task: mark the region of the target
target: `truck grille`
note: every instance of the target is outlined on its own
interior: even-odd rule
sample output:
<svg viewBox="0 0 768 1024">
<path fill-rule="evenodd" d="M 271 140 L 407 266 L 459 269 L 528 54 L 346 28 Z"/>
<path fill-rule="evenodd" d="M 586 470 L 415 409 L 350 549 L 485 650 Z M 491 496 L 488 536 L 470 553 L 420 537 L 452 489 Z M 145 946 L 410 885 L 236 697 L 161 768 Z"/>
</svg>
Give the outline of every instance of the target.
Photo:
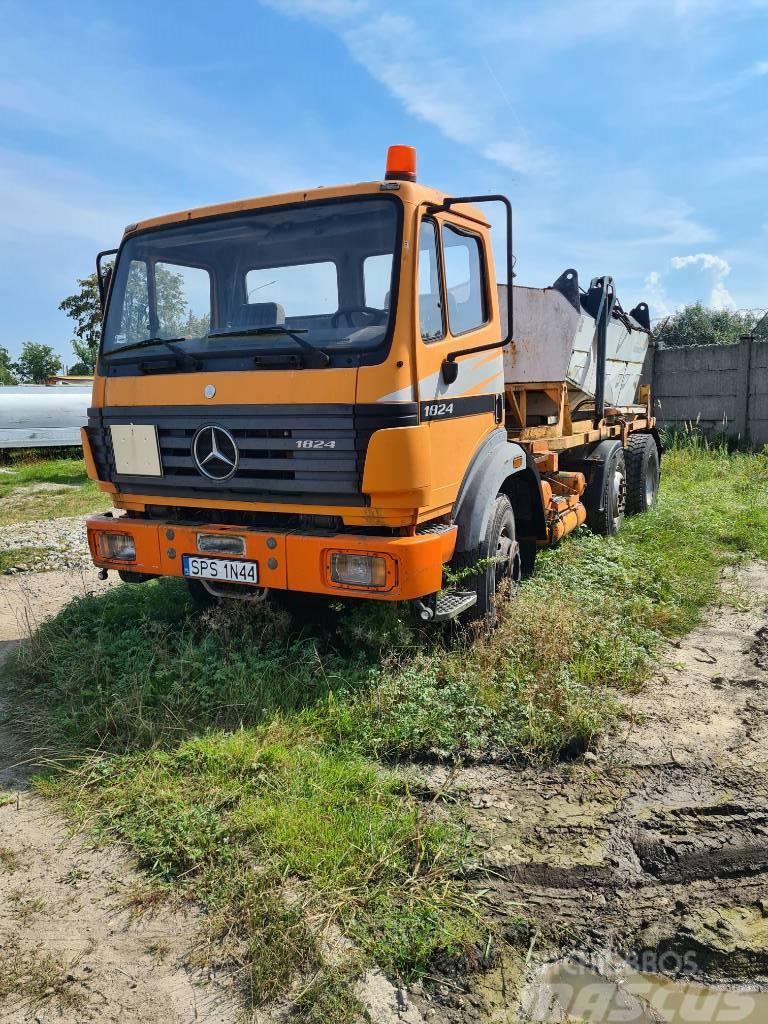
<svg viewBox="0 0 768 1024">
<path fill-rule="evenodd" d="M 363 505 L 367 501 L 361 489 L 365 456 L 371 435 L 377 429 L 414 425 L 419 421 L 416 402 L 356 405 L 242 406 L 150 408 L 113 408 L 89 410 L 88 432 L 100 479 L 115 483 L 121 492 L 155 496 L 199 497 L 313 504 Z M 153 424 L 157 427 L 163 478 L 124 475 L 116 472 L 109 428 L 115 424 Z M 199 472 L 192 455 L 193 440 L 200 427 L 207 425 L 223 426 L 233 437 L 240 453 L 237 473 L 225 481 L 213 481 Z"/>
</svg>

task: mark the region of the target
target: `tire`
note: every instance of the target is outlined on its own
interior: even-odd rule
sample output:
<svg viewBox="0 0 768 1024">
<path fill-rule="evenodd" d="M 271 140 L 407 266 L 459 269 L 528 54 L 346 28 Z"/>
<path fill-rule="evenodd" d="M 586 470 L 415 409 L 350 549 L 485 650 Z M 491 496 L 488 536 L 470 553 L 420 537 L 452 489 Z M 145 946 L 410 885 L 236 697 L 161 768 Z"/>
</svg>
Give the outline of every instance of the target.
<svg viewBox="0 0 768 1024">
<path fill-rule="evenodd" d="M 609 455 L 602 480 L 602 488 L 600 492 L 594 491 L 592 485 L 587 488 L 583 501 L 587 511 L 587 524 L 594 534 L 606 536 L 615 536 L 622 526 L 626 510 L 626 468 L 623 449 L 619 443 Z"/>
<path fill-rule="evenodd" d="M 652 434 L 630 434 L 627 446 L 624 450 L 626 468 L 627 486 L 626 511 L 627 515 L 635 515 L 646 511 L 654 505 L 657 499 L 660 476 L 660 460 L 657 446 Z"/>
<path fill-rule="evenodd" d="M 485 536 L 478 549 L 471 553 L 467 552 L 460 555 L 460 567 L 469 567 L 481 562 L 485 563 L 480 571 L 459 585 L 461 589 L 476 590 L 478 602 L 462 617 L 477 620 L 483 619 L 492 624 L 497 618 L 499 598 L 510 599 L 518 592 L 521 575 L 520 547 L 516 539 L 514 512 L 509 497 L 500 493 L 494 500 Z"/>
<path fill-rule="evenodd" d="M 536 540 L 531 538 L 519 540 L 521 565 L 521 575 L 524 580 L 530 577 L 534 574 L 538 547 Z"/>
</svg>

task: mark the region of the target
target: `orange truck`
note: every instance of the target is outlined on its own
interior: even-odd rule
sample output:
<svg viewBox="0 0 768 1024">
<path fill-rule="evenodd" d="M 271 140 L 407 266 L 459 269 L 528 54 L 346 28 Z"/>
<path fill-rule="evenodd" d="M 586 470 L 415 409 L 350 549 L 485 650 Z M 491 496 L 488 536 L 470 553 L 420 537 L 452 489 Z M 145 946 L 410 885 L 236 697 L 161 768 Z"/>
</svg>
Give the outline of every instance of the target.
<svg viewBox="0 0 768 1024">
<path fill-rule="evenodd" d="M 414 149 L 392 146 L 383 180 L 268 196 L 157 217 L 127 226 L 119 249 L 98 254 L 97 265 L 104 317 L 101 345 L 83 446 L 89 474 L 122 512 L 92 515 L 86 527 L 94 564 L 134 584 L 158 577 L 184 577 L 196 598 L 263 600 L 270 594 L 409 601 L 421 621 L 495 616 L 499 604 L 533 568 L 537 551 L 585 523 L 596 533 L 614 534 L 626 516 L 649 508 L 658 490 L 661 448 L 647 389 L 639 383 L 651 325 L 645 303 L 625 313 L 609 277 L 594 278 L 584 290 L 571 269 L 546 289 L 513 286 L 512 209 L 504 195 L 452 197 L 416 182 Z M 501 207 L 506 284 L 497 284 L 489 212 Z"/>
</svg>

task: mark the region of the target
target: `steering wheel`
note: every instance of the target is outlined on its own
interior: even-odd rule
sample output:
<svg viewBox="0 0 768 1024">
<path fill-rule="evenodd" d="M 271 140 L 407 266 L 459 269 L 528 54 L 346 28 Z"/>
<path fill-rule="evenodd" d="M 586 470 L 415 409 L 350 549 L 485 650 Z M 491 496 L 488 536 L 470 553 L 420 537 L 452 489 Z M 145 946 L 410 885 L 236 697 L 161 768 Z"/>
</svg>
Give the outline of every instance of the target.
<svg viewBox="0 0 768 1024">
<path fill-rule="evenodd" d="M 365 315 L 372 319 L 372 325 L 376 325 L 382 323 L 386 316 L 386 310 L 381 310 L 365 305 L 349 305 L 340 307 L 332 316 L 330 321 L 331 327 L 339 327 L 341 318 L 345 316 L 348 326 L 352 329 L 355 325 L 352 320 L 352 315 L 358 313 Z"/>
</svg>

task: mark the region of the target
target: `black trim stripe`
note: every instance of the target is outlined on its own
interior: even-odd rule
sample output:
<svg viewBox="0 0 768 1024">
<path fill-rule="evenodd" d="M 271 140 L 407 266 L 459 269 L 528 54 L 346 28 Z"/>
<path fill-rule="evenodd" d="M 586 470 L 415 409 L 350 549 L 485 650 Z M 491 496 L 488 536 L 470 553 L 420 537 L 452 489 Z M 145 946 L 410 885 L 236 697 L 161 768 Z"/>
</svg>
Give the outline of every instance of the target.
<svg viewBox="0 0 768 1024">
<path fill-rule="evenodd" d="M 495 393 L 455 398 L 448 397 L 419 403 L 420 420 L 430 422 L 491 412 L 495 412 L 498 397 Z"/>
</svg>

